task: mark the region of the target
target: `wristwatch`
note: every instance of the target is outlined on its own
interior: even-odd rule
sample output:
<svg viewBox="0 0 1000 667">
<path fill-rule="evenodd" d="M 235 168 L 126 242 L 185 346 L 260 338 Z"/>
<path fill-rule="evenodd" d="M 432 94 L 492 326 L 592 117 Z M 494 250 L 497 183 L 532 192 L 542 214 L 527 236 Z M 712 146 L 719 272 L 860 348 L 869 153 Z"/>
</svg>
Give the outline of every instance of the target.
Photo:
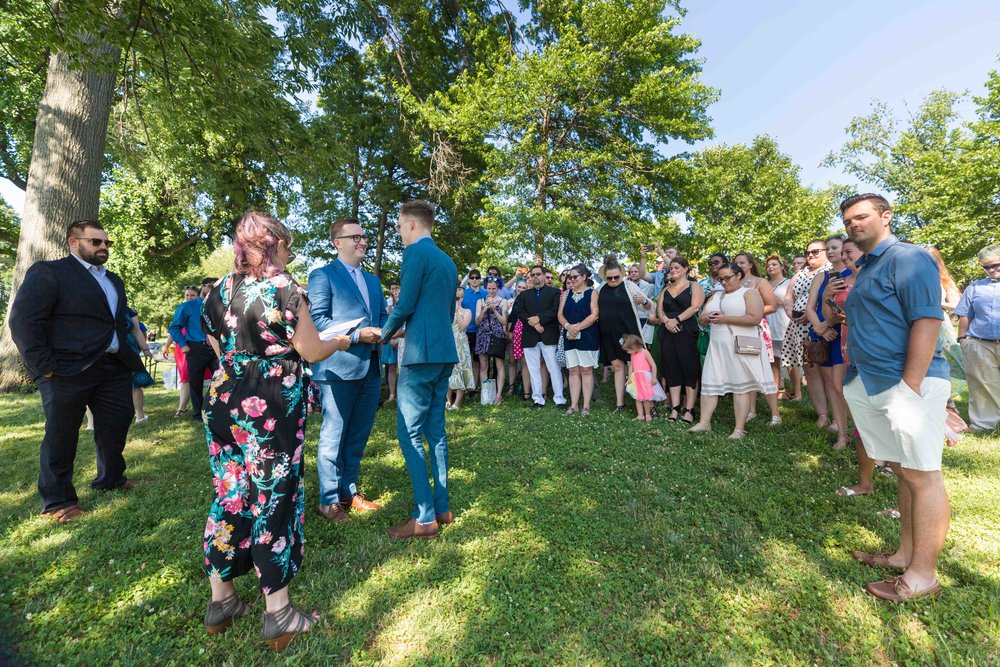
<svg viewBox="0 0 1000 667">
<path fill-rule="evenodd" d="M 963 335 L 956 338 L 957 341 L 961 341 L 969 337 L 967 335 Z"/>
</svg>

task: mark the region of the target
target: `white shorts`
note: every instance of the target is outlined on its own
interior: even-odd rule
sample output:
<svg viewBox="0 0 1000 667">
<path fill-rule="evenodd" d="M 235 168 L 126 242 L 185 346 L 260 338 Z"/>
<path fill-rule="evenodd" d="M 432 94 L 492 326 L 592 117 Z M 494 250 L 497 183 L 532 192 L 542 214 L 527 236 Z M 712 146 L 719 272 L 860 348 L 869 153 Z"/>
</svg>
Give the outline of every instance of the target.
<svg viewBox="0 0 1000 667">
<path fill-rule="evenodd" d="M 589 350 L 565 349 L 566 367 L 571 368 L 579 366 L 582 367 L 597 368 L 599 364 L 599 351 L 595 350 Z"/>
<path fill-rule="evenodd" d="M 945 437 L 945 409 L 951 393 L 951 383 L 945 379 L 928 377 L 923 380 L 919 396 L 902 381 L 888 390 L 871 397 L 867 394 L 860 377 L 856 377 L 844 387 L 844 395 L 868 455 L 872 459 L 898 463 L 905 468 L 921 471 L 940 471 Z"/>
</svg>

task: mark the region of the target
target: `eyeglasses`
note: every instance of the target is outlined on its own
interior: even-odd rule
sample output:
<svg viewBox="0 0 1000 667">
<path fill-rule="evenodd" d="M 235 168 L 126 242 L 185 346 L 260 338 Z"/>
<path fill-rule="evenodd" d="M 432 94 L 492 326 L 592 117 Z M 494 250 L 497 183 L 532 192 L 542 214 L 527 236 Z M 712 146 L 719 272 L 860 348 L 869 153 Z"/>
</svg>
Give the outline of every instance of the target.
<svg viewBox="0 0 1000 667">
<path fill-rule="evenodd" d="M 498 276 L 498 274 L 494 272 L 488 272 L 487 276 L 493 278 L 499 277 Z"/>
<path fill-rule="evenodd" d="M 1000 270 L 1000 263 L 996 263 L 988 265 L 983 265 L 983 269 L 987 271 L 993 271 Z"/>
<path fill-rule="evenodd" d="M 826 252 L 826 250 L 824 249 L 811 249 L 813 250 L 808 250 L 806 254 L 808 256 L 817 256 L 821 254 Z"/>
<path fill-rule="evenodd" d="M 718 276 L 718 280 L 721 282 L 727 282 L 731 279 L 737 277 L 737 274 L 731 274 L 727 276 Z"/>
<path fill-rule="evenodd" d="M 565 278 L 567 280 L 574 280 L 580 278 L 581 276 L 574 274 L 567 274 Z"/>
<path fill-rule="evenodd" d="M 80 241 L 89 241 L 94 248 L 98 248 L 102 245 L 110 249 L 114 245 L 114 241 L 104 239 L 88 237 L 72 237 Z"/>
<path fill-rule="evenodd" d="M 541 273 L 533 273 L 535 272 L 529 274 L 529 275 L 534 278 L 541 277 L 545 274 Z"/>
<path fill-rule="evenodd" d="M 367 241 L 369 237 L 366 233 L 361 234 L 349 235 L 342 235 L 334 238 L 337 239 L 345 239 L 347 238 L 352 239 L 356 245 L 362 241 Z"/>
<path fill-rule="evenodd" d="M 620 275 L 616 275 L 614 276 L 606 276 L 606 280 L 609 282 L 621 280 L 622 276 Z"/>
</svg>

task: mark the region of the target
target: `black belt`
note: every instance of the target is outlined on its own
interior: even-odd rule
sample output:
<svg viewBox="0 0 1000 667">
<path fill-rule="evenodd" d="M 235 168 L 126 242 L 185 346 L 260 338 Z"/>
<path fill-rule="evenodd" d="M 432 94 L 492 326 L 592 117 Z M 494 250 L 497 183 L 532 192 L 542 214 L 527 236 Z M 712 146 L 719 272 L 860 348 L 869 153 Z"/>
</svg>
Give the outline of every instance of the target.
<svg viewBox="0 0 1000 667">
<path fill-rule="evenodd" d="M 972 336 L 967 336 L 965 337 L 975 340 L 983 342 L 995 343 L 1000 342 L 1000 339 L 984 339 Z"/>
</svg>

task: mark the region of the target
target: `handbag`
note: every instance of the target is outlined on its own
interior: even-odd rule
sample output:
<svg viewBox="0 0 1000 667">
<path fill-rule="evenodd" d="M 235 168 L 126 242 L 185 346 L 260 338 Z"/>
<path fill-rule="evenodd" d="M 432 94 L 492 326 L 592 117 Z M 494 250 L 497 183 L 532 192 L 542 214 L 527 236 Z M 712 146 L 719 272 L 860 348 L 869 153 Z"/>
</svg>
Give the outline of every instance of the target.
<svg viewBox="0 0 1000 667">
<path fill-rule="evenodd" d="M 497 395 L 497 390 L 496 381 L 493 379 L 486 379 L 481 382 L 480 393 L 480 401 L 481 405 L 492 405 L 496 399 Z"/>
<path fill-rule="evenodd" d="M 566 334 L 565 329 L 560 328 L 560 333 L 557 345 L 556 354 L 556 360 L 559 367 L 566 369 L 567 365 L 565 347 L 565 336 Z"/>
<path fill-rule="evenodd" d="M 734 340 L 735 351 L 737 354 L 750 355 L 760 355 L 762 351 L 762 342 L 759 336 L 737 335 L 727 322 L 727 327 Z M 724 294 L 720 299 L 720 311 L 722 302 L 725 296 Z"/>
<path fill-rule="evenodd" d="M 498 358 L 502 358 L 505 356 L 506 346 L 506 339 L 502 336 L 491 336 L 486 351 L 487 356 Z"/>
<path fill-rule="evenodd" d="M 817 365 L 821 365 L 826 363 L 830 360 L 829 346 L 829 342 L 824 339 L 817 340 L 807 339 L 802 342 L 803 348 L 803 356 L 807 362 Z"/>
</svg>

